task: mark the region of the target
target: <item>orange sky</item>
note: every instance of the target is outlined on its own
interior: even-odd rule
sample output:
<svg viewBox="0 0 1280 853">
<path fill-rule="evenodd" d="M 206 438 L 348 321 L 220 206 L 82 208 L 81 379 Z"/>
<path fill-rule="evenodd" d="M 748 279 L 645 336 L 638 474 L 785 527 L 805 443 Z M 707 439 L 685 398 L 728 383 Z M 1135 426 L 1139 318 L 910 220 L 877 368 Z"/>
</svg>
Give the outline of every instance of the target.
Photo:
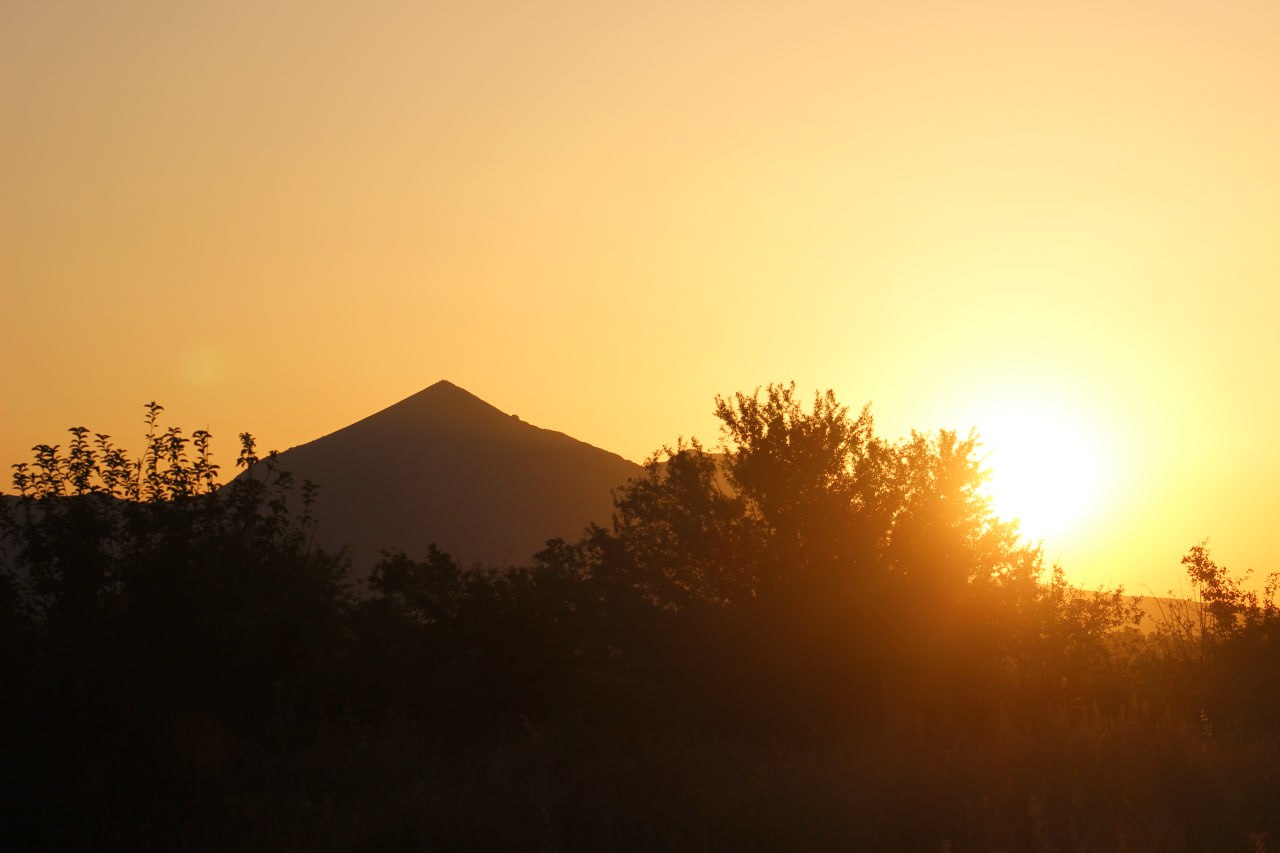
<svg viewBox="0 0 1280 853">
<path fill-rule="evenodd" d="M 447 377 L 509 412 L 638 459 L 682 433 L 715 439 L 712 395 L 795 378 L 805 392 L 830 387 L 853 408 L 871 400 L 883 433 L 945 426 L 1009 434 L 1019 424 L 1068 421 L 1108 465 L 1092 509 L 1048 546 L 1077 581 L 1167 589 L 1179 579 L 1178 557 L 1203 536 L 1229 566 L 1279 570 L 1274 530 L 1280 442 L 1280 5 L 1274 2 L 722 3 L 477 2 L 462 4 L 295 2 L 0 2 L 0 358 L 0 453 L 6 466 L 75 423 L 133 438 L 147 399 L 165 402 L 175 424 L 212 427 L 228 465 L 241 429 L 280 449 L 312 439 Z"/>
</svg>

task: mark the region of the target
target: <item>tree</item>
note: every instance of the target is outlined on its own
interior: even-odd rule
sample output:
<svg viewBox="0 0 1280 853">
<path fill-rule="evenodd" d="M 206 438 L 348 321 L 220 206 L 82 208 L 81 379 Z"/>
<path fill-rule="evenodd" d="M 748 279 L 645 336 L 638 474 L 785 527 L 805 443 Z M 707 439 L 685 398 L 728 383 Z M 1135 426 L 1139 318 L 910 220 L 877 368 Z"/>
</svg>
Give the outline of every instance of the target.
<svg viewBox="0 0 1280 853">
<path fill-rule="evenodd" d="M 1268 575 L 1260 591 L 1247 588 L 1251 572 L 1235 573 L 1214 559 L 1206 539 L 1191 548 L 1181 561 L 1192 590 L 1186 599 L 1172 597 L 1163 607 L 1156 633 L 1164 656 L 1164 674 L 1175 680 L 1167 690 L 1179 696 L 1190 710 L 1197 711 L 1208 720 L 1272 727 L 1280 721 L 1280 647 L 1275 639 L 1280 633 L 1280 610 L 1275 603 L 1280 574 Z"/>
<path fill-rule="evenodd" d="M 10 566 L 0 591 L 6 622 L 21 613 L 33 641 L 22 681 L 8 692 L 2 750 L 25 767 L 34 809 L 30 816 L 33 827 L 62 827 L 66 814 L 40 816 L 40 809 L 56 810 L 63 792 L 75 792 L 81 823 L 66 823 L 62 846 L 93 847 L 93 827 L 124 819 L 118 809 L 153 803 L 177 809 L 211 767 L 282 739 L 302 737 L 343 699 L 334 685 L 346 598 L 343 559 L 311 548 L 310 486 L 304 484 L 299 507 L 291 478 L 275 466 L 274 454 L 259 460 L 251 436 L 242 434 L 239 480 L 219 486 L 207 433 L 158 428 L 160 405 L 147 406 L 147 444 L 136 460 L 111 444 L 110 438 L 75 426 L 65 454 L 57 445 L 37 445 L 33 462 L 14 465 L 16 491 L 0 521 Z"/>
<path fill-rule="evenodd" d="M 756 593 L 761 546 L 765 539 L 759 519 L 749 514 L 745 500 L 724 486 L 718 459 L 696 442 L 667 449 L 647 460 L 644 473 L 616 492 L 612 533 L 597 528 L 592 537 L 593 545 L 608 565 L 613 577 L 656 606 L 681 609 L 696 605 L 729 606 L 747 601 Z"/>
<path fill-rule="evenodd" d="M 652 579 L 662 578 L 669 604 L 690 596 L 741 603 L 801 577 L 807 585 L 830 583 L 832 576 L 906 579 L 920 595 L 996 582 L 1026 567 L 1026 550 L 1018 545 L 1015 526 L 996 519 L 979 488 L 986 477 L 977 457 L 977 437 L 944 430 L 933 437 L 917 432 L 897 444 L 877 437 L 869 407 L 853 418 L 829 391 L 815 395 L 811 408 L 802 406 L 791 383 L 715 399 L 725 441 L 717 457 L 695 443 L 651 460 L 645 475 L 618 492 L 613 536 L 635 570 Z"/>
</svg>

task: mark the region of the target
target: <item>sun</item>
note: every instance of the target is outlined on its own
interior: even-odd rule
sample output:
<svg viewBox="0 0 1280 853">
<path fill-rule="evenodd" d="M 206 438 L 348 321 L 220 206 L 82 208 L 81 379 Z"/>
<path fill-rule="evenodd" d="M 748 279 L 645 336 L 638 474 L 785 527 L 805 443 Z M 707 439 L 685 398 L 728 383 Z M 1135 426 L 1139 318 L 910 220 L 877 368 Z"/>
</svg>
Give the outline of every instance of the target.
<svg viewBox="0 0 1280 853">
<path fill-rule="evenodd" d="M 984 488 L 991 499 L 993 512 L 1003 520 L 1019 520 L 1021 534 L 1029 541 L 1060 545 L 1100 511 L 1107 495 L 1110 466 L 1100 432 L 1092 428 L 1082 414 L 1054 404 L 1011 403 L 993 408 L 978 425 L 990 477 Z"/>
</svg>

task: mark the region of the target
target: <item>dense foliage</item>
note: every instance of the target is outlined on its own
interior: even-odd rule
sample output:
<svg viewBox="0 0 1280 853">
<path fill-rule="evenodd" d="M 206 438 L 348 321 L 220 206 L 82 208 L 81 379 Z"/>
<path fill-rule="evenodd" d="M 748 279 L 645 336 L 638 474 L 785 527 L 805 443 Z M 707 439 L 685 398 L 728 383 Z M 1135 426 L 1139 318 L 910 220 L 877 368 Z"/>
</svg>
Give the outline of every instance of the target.
<svg viewBox="0 0 1280 853">
<path fill-rule="evenodd" d="M 208 434 L 161 428 L 152 403 L 144 452 L 133 460 L 106 437 L 75 427 L 67 448 L 40 445 L 0 504 L 0 749 L 7 758 L 5 838 L 17 849 L 940 849 L 1271 849 L 1280 834 L 1274 775 L 1280 767 L 1280 683 L 1274 577 L 1259 596 L 1197 545 L 1184 560 L 1195 598 L 1168 604 L 1156 631 L 1139 632 L 1140 609 L 1120 590 L 1081 593 L 989 511 L 975 439 L 946 431 L 892 442 L 876 436 L 869 410 L 852 416 L 828 391 L 805 406 L 789 385 L 716 399 L 725 443 L 713 453 L 694 442 L 662 450 L 616 496 L 613 523 L 548 547 L 522 569 L 465 568 L 435 547 L 422 556 L 388 553 L 367 578 L 352 578 L 345 558 L 313 548 L 312 484 L 296 484 L 242 434 L 237 479 L 220 486 Z"/>
</svg>

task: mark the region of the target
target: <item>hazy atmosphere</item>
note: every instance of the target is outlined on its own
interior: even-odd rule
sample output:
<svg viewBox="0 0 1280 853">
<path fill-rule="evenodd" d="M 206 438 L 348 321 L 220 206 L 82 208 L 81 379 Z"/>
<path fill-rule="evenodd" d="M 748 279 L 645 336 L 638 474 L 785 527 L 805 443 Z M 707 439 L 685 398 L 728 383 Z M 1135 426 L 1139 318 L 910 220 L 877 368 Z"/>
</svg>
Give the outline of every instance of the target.
<svg viewBox="0 0 1280 853">
<path fill-rule="evenodd" d="M 0 684 L 0 845 L 7 850 L 256 851 L 1039 851 L 1280 853 L 1280 572 L 1276 534 L 1280 441 L 1280 2 L 468 2 L 0 2 Z"/>
<path fill-rule="evenodd" d="M 8 321 L 0 343 L 0 459 L 6 467 L 78 424 L 136 443 L 145 401 L 164 402 L 169 423 L 211 428 L 222 463 L 231 465 L 239 430 L 281 449 L 312 440 L 446 378 L 506 411 L 638 461 L 681 434 L 717 439 L 712 397 L 794 378 L 805 395 L 828 387 L 855 409 L 870 401 L 881 433 L 977 427 L 986 439 L 1000 514 L 1022 515 L 1074 581 L 1163 590 L 1178 584 L 1180 555 L 1206 535 L 1224 564 L 1272 571 L 1280 375 L 1276 330 L 1280 309 L 1280 4 L 1270 3 L 467 3 L 103 3 L 0 2 L 0 310 Z M 1051 499 L 1035 491 L 1041 466 L 1058 484 Z"/>
</svg>

